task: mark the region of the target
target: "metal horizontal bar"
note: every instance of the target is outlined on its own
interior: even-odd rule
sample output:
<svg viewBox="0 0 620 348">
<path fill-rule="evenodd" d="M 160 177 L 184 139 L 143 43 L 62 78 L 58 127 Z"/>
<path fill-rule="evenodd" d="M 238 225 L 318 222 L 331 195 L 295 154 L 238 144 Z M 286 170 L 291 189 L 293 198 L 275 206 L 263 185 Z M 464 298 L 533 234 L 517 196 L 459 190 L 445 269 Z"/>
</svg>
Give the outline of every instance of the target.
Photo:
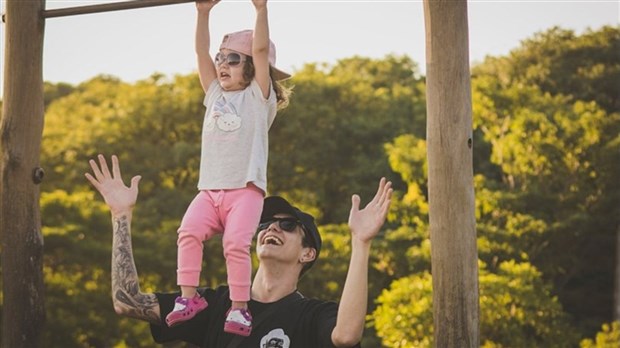
<svg viewBox="0 0 620 348">
<path fill-rule="evenodd" d="M 135 0 L 131 1 L 118 2 L 84 6 L 65 8 L 46 10 L 43 11 L 43 18 L 49 18 L 67 16 L 76 15 L 97 13 L 140 8 L 186 3 L 190 2 L 194 2 L 197 0 Z"/>
</svg>

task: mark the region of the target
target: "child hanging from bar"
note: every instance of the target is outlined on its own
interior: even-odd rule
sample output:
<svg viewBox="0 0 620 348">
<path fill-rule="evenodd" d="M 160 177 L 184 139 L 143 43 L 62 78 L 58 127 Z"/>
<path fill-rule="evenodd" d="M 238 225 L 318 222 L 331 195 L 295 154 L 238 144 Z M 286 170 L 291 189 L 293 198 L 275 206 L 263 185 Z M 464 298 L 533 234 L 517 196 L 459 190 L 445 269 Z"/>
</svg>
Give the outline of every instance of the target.
<svg viewBox="0 0 620 348">
<path fill-rule="evenodd" d="M 274 44 L 269 38 L 267 0 L 252 0 L 256 13 L 255 30 L 244 30 L 225 35 L 214 60 L 210 54 L 209 16 L 212 9 L 220 0 L 197 1 L 196 49 L 200 82 L 206 94 L 204 101 L 206 111 L 203 122 L 200 172 L 197 195 L 188 207 L 178 230 L 178 258 L 177 283 L 181 289 L 181 295 L 176 299 L 174 309 L 166 318 L 166 323 L 171 327 L 192 318 L 209 305 L 197 292 L 201 272 L 203 241 L 221 233 L 232 305 L 227 314 L 224 331 L 244 336 L 251 334 L 252 318 L 246 303 L 250 300 L 251 272 L 250 246 L 253 236 L 259 223 L 267 186 L 268 132 L 278 110 L 287 106 L 290 90 L 280 85 L 278 81 L 290 78 L 289 74 L 275 68 L 276 53 Z"/>
</svg>

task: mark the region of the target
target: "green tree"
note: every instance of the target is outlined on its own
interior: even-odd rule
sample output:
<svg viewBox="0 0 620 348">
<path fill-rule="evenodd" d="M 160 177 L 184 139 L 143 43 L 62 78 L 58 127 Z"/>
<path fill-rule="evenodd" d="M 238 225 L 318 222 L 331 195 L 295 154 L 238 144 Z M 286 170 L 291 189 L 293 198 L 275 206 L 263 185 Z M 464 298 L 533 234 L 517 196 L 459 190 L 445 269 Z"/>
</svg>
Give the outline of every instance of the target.
<svg viewBox="0 0 620 348">
<path fill-rule="evenodd" d="M 485 347 L 572 347 L 577 338 L 569 323 L 569 319 L 563 311 L 557 299 L 550 294 L 550 286 L 544 283 L 539 272 L 531 264 L 508 261 L 500 264 L 496 273 L 489 272 L 481 263 L 480 276 L 481 345 Z M 433 347 L 432 284 L 430 272 L 423 272 L 396 280 L 377 298 L 378 306 L 372 315 L 373 323 L 385 347 Z"/>
<path fill-rule="evenodd" d="M 384 273 L 391 275 L 393 279 L 430 269 L 430 251 L 428 223 L 427 175 L 426 142 L 412 134 L 407 134 L 396 137 L 392 142 L 385 144 L 385 150 L 392 170 L 400 174 L 401 178 L 407 185 L 407 189 L 402 192 L 396 190 L 388 219 L 395 227 L 386 233 L 385 238 L 378 246 L 378 253 L 382 256 L 376 267 Z"/>
<path fill-rule="evenodd" d="M 620 342 L 620 322 L 616 321 L 615 322 L 603 324 L 601 331 L 596 334 L 595 340 L 589 339 L 582 340 L 580 344 L 580 348 L 616 348 Z"/>
<path fill-rule="evenodd" d="M 61 98 L 72 93 L 76 89 L 73 85 L 66 83 L 59 83 L 55 84 L 47 82 L 44 82 L 44 101 L 45 109 L 53 101 Z"/>
<path fill-rule="evenodd" d="M 620 110 L 620 95 L 616 92 L 620 91 L 620 26 L 604 26 L 597 30 L 589 29 L 579 36 L 574 31 L 555 27 L 538 33 L 523 41 L 520 46 L 514 49 L 506 56 L 488 58 L 481 64 L 474 67 L 473 74 L 492 75 L 498 77 L 503 86 L 524 85 L 536 85 L 545 93 L 570 96 L 573 102 L 579 100 L 588 102 L 594 101 L 609 112 Z"/>
<path fill-rule="evenodd" d="M 311 206 L 320 207 L 322 223 L 340 223 L 347 220 L 349 196 L 353 193 L 359 193 L 363 197 L 371 195 L 374 189 L 374 184 L 382 175 L 396 180 L 391 172 L 383 151 L 383 144 L 400 134 L 409 133 L 424 134 L 424 104 L 421 79 L 417 75 L 417 66 L 407 57 L 388 56 L 382 60 L 357 57 L 342 60 L 332 67 L 310 63 L 297 72 L 291 82 L 294 86 L 294 92 L 290 106 L 278 115 L 270 133 L 269 191 L 273 194 L 285 194 L 297 202 L 305 202 Z"/>
<path fill-rule="evenodd" d="M 495 202 L 479 220 L 482 232 L 496 231 L 494 238 L 505 235 L 506 241 L 515 239 L 511 229 L 502 229 L 512 219 L 528 231 L 528 238 L 512 250 L 523 252 L 519 259 L 531 261 L 552 284 L 567 311 L 572 314 L 585 334 L 592 334 L 601 324 L 611 318 L 613 286 L 614 249 L 620 203 L 620 162 L 616 159 L 620 148 L 620 115 L 618 111 L 620 28 L 605 27 L 597 31 L 589 31 L 580 36 L 557 28 L 536 35 L 505 57 L 489 58 L 473 69 L 473 98 L 476 138 L 489 156 L 480 158 L 478 168 L 488 192 L 486 204 Z M 485 261 L 491 263 L 492 256 L 504 260 L 515 256 L 501 253 L 494 256 L 489 253 Z"/>
</svg>

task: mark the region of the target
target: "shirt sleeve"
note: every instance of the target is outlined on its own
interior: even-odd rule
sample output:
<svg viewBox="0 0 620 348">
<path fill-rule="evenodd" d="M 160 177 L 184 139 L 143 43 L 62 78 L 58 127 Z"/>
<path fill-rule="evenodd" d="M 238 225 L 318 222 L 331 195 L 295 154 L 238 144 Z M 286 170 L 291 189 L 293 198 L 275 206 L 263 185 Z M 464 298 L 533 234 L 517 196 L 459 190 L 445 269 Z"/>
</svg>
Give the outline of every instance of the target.
<svg viewBox="0 0 620 348">
<path fill-rule="evenodd" d="M 321 347 L 335 347 L 332 341 L 332 333 L 336 325 L 338 310 L 338 304 L 331 302 L 326 302 L 318 306 L 315 321 L 317 324 L 316 330 L 317 344 Z M 360 348 L 362 344 L 358 343 L 352 348 Z"/>
<path fill-rule="evenodd" d="M 249 88 L 251 89 L 253 97 L 261 101 L 265 106 L 267 114 L 267 118 L 268 126 L 271 127 L 276 116 L 277 112 L 277 102 L 276 93 L 271 84 L 269 97 L 266 99 L 263 97 L 262 92 L 258 83 L 254 78 L 250 84 Z"/>
<path fill-rule="evenodd" d="M 211 82 L 211 83 L 208 88 L 204 98 L 203 101 L 203 105 L 207 108 L 209 104 L 209 100 L 213 97 L 214 92 L 219 88 L 221 88 L 217 79 L 216 79 Z"/>
<path fill-rule="evenodd" d="M 316 338 L 318 346 L 323 347 L 334 347 L 331 337 L 333 329 L 335 328 L 337 316 L 337 311 L 338 309 L 336 304 L 332 302 L 324 302 L 316 306 L 314 310 L 313 321 L 315 324 L 311 326 L 314 327 L 315 333 L 313 334 Z"/>
<path fill-rule="evenodd" d="M 270 80 L 270 91 L 269 96 L 268 98 L 264 98 L 260 86 L 256 80 L 257 79 L 252 79 L 252 80 L 249 87 L 256 98 L 260 100 L 264 103 L 271 103 L 275 104 L 277 102 L 275 90 L 274 90 L 272 82 Z"/>
</svg>

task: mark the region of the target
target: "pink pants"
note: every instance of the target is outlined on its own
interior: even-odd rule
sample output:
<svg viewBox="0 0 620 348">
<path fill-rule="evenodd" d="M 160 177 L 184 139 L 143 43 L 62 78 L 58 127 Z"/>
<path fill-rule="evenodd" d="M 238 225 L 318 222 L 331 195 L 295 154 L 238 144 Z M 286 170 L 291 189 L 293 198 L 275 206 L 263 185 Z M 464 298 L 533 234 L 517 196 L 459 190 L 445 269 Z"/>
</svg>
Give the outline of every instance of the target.
<svg viewBox="0 0 620 348">
<path fill-rule="evenodd" d="M 201 190 L 190 204 L 184 216 L 178 231 L 178 254 L 177 285 L 198 287 L 202 262 L 203 241 L 208 240 L 215 235 L 222 233 L 223 250 L 226 261 L 228 283 L 230 290 L 230 300 L 235 301 L 250 301 L 251 276 L 252 270 L 250 252 L 251 243 L 259 222 L 263 204 L 263 191 L 251 184 L 246 188 L 230 190 Z"/>
</svg>

